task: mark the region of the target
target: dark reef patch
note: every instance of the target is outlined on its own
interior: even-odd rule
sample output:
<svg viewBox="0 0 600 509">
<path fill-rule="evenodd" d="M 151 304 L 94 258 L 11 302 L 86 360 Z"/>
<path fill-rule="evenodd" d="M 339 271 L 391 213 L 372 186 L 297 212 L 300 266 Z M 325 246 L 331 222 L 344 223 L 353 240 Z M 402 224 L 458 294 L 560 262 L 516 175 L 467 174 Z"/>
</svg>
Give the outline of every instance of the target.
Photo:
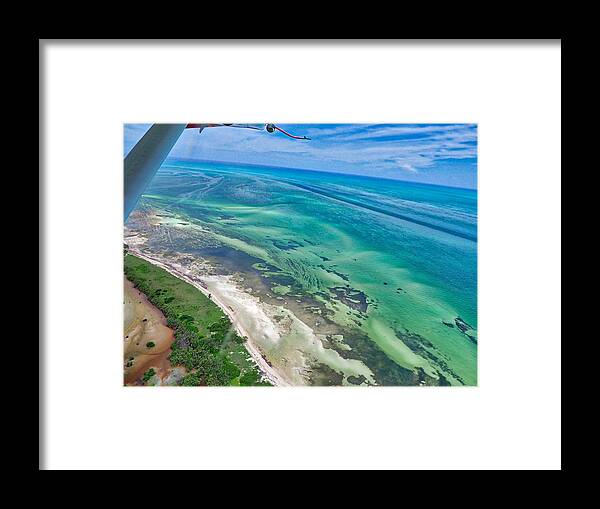
<svg viewBox="0 0 600 509">
<path fill-rule="evenodd" d="M 477 346 L 477 338 L 471 333 L 470 335 L 469 332 L 476 330 L 472 326 L 467 323 L 460 317 L 456 317 L 455 320 L 456 327 L 473 343 Z"/>
<path fill-rule="evenodd" d="M 467 323 L 460 317 L 456 317 L 455 319 L 455 323 L 457 327 L 463 333 L 474 328 Z"/>
<path fill-rule="evenodd" d="M 253 264 L 262 263 L 260 259 L 247 254 L 241 251 L 224 246 L 204 247 L 195 249 L 194 252 L 214 265 L 224 270 L 226 274 L 233 274 L 239 272 L 254 271 Z M 190 250 L 188 246 L 188 251 Z"/>
<path fill-rule="evenodd" d="M 469 334 L 465 333 L 466 337 L 476 345 L 477 345 L 477 338 Z"/>
<path fill-rule="evenodd" d="M 348 275 L 332 269 L 328 269 L 324 267 L 321 267 L 328 272 L 335 274 L 345 281 L 349 282 L 350 280 L 348 276 Z"/>
<path fill-rule="evenodd" d="M 354 385 L 360 385 L 367 381 L 365 377 L 362 375 L 358 376 L 354 376 L 352 375 L 347 377 L 348 382 Z"/>
<path fill-rule="evenodd" d="M 436 371 L 438 375 L 439 379 L 438 383 L 440 387 L 441 386 L 451 386 L 451 384 L 443 375 L 443 374 L 438 371 Z"/>
<path fill-rule="evenodd" d="M 279 272 L 277 273 L 272 273 L 269 278 L 271 282 L 281 286 L 289 286 L 291 293 L 300 291 L 299 287 L 296 283 L 295 279 L 288 275 Z"/>
<path fill-rule="evenodd" d="M 335 295 L 338 300 L 352 309 L 361 313 L 366 313 L 368 308 L 368 302 L 366 294 L 356 289 L 345 287 L 334 287 L 330 289 Z"/>
<path fill-rule="evenodd" d="M 310 377 L 311 381 L 311 385 L 320 386 L 342 386 L 344 378 L 342 374 L 334 370 L 328 366 L 324 364 L 318 364 L 317 366 L 312 368 Z"/>
<path fill-rule="evenodd" d="M 377 383 L 381 385 L 398 386 L 411 386 L 418 385 L 418 376 L 416 371 L 410 370 L 398 365 L 392 360 L 365 334 L 362 331 L 356 330 L 344 332 L 344 342 L 353 349 L 350 351 L 339 351 L 340 355 L 346 358 L 359 360 L 365 363 L 372 372 Z"/>
<path fill-rule="evenodd" d="M 395 329 L 395 333 L 398 338 L 416 354 L 420 356 L 428 359 L 441 368 L 443 372 L 459 381 L 463 385 L 465 385 L 464 380 L 451 369 L 442 357 L 442 355 L 436 347 L 428 340 L 422 336 L 406 329 L 402 331 Z"/>
<path fill-rule="evenodd" d="M 284 251 L 293 250 L 303 246 L 301 243 L 293 240 L 273 240 L 272 242 L 275 247 Z"/>
</svg>

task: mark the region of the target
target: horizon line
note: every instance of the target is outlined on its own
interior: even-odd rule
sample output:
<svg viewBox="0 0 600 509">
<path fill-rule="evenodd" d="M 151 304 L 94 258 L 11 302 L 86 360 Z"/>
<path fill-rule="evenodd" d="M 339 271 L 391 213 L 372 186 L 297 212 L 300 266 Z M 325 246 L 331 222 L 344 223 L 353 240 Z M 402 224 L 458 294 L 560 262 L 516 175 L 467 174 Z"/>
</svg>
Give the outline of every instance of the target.
<svg viewBox="0 0 600 509">
<path fill-rule="evenodd" d="M 276 169 L 285 169 L 321 173 L 333 174 L 376 179 L 400 182 L 411 184 L 415 184 L 471 191 L 478 191 L 478 187 L 465 187 L 434 183 L 408 180 L 379 176 L 352 173 L 348 173 L 340 171 L 332 171 L 283 166 L 276 166 L 264 164 L 248 163 L 243 163 L 231 161 L 225 161 L 202 159 L 187 158 L 176 156 L 169 156 L 165 159 L 165 163 L 170 160 L 174 160 L 196 162 L 217 163 L 246 166 L 251 166 Z"/>
</svg>

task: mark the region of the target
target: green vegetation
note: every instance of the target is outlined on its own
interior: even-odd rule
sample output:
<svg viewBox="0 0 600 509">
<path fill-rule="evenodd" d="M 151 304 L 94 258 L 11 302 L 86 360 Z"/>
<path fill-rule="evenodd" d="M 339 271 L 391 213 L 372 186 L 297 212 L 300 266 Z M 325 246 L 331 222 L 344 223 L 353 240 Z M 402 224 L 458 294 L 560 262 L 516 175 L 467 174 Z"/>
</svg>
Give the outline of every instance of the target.
<svg viewBox="0 0 600 509">
<path fill-rule="evenodd" d="M 146 343 L 146 346 L 147 348 L 151 348 L 155 347 L 155 343 L 152 341 L 150 341 Z"/>
<path fill-rule="evenodd" d="M 199 373 L 195 372 L 196 373 L 190 373 L 188 374 L 181 380 L 180 385 L 183 386 L 196 386 L 200 385 L 202 381 L 201 376 Z"/>
<path fill-rule="evenodd" d="M 248 360 L 248 355 L 244 347 L 244 339 L 235 332 L 230 321 L 220 308 L 195 287 L 177 278 L 166 271 L 140 258 L 127 253 L 124 263 L 125 275 L 137 288 L 147 296 L 151 303 L 161 310 L 167 318 L 167 324 L 174 332 L 176 338 L 171 347 L 169 358 L 172 365 L 185 367 L 188 373 L 181 381 L 179 385 L 204 385 L 215 386 L 238 385 L 270 385 L 260 380 L 260 374 L 254 363 Z M 154 342 L 148 342 L 146 347 L 154 346 Z"/>
<path fill-rule="evenodd" d="M 242 386 L 249 386 L 258 385 L 260 384 L 260 380 L 256 373 L 248 371 L 241 376 L 239 380 L 239 384 Z"/>
<path fill-rule="evenodd" d="M 153 368 L 150 368 L 143 374 L 143 378 L 142 379 L 144 383 L 148 382 L 156 373 L 154 369 Z"/>
</svg>

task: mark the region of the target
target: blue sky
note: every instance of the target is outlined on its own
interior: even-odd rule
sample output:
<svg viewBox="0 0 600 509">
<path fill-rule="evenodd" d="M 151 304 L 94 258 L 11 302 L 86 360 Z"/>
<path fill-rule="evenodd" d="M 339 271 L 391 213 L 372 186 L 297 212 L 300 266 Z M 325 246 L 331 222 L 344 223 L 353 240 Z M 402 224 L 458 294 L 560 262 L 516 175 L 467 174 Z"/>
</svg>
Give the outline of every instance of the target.
<svg viewBox="0 0 600 509">
<path fill-rule="evenodd" d="M 223 127 L 205 129 L 200 135 L 197 129 L 186 129 L 170 154 L 171 157 L 215 161 L 254 164 L 357 174 L 460 187 L 477 188 L 477 125 L 470 124 L 276 124 L 292 134 L 311 137 L 310 141 L 293 140 L 280 133 Z M 143 135 L 151 124 L 125 124 L 125 154 Z"/>
</svg>

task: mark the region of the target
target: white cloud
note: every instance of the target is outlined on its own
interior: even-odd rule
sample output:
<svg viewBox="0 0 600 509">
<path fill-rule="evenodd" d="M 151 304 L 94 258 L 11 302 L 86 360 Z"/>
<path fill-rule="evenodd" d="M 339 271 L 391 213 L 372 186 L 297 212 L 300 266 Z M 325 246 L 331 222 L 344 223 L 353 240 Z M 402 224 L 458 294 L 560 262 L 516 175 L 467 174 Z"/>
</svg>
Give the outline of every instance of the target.
<svg viewBox="0 0 600 509">
<path fill-rule="evenodd" d="M 406 171 L 413 172 L 417 173 L 417 169 L 413 166 L 409 164 L 405 163 L 399 165 L 400 168 Z"/>
</svg>

